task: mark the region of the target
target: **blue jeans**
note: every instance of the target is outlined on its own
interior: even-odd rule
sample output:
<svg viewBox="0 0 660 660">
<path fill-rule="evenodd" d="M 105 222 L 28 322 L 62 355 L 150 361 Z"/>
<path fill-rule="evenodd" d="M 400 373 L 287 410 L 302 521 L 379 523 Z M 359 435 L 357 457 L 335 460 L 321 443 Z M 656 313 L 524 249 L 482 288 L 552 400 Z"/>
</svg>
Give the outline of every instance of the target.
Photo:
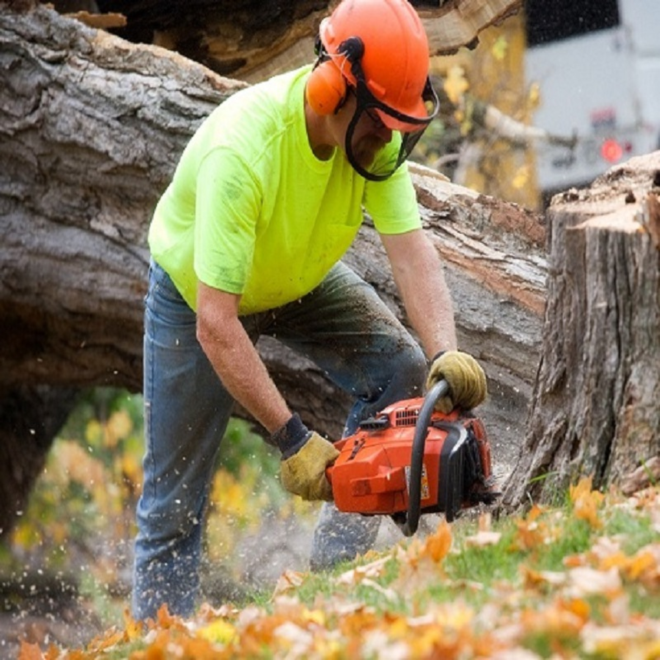
<svg viewBox="0 0 660 660">
<path fill-rule="evenodd" d="M 161 603 L 167 603 L 170 613 L 187 616 L 193 613 L 199 586 L 198 574 L 205 507 L 217 453 L 232 411 L 233 400 L 220 381 L 196 338 L 196 315 L 183 300 L 167 274 L 152 261 L 145 304 L 144 375 L 145 450 L 143 491 L 138 504 L 132 608 L 135 619 L 154 617 Z M 419 394 L 426 372 L 426 362 L 419 346 L 368 284 L 339 262 L 317 288 L 302 299 L 270 311 L 240 318 L 253 342 L 261 335 L 269 335 L 315 362 L 335 384 L 350 393 L 356 399 L 345 426 L 345 435 L 354 432 L 359 422 L 392 402 Z M 367 551 L 376 539 L 380 519 L 339 513 L 334 506 L 325 504 L 313 538 L 311 568 L 324 568 Z"/>
</svg>

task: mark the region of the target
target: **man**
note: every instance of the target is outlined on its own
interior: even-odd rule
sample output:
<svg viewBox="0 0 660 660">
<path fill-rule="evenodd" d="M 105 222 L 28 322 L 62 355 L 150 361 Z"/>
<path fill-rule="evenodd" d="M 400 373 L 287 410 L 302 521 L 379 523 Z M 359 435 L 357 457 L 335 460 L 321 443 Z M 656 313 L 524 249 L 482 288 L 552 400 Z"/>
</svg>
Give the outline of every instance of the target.
<svg viewBox="0 0 660 660">
<path fill-rule="evenodd" d="M 366 207 L 381 237 L 408 315 L 429 358 L 443 352 L 434 362 L 429 379 L 447 378 L 453 397 L 442 405 L 472 408 L 487 394 L 484 373 L 472 357 L 457 351 L 452 306 L 437 253 L 422 231 L 414 191 L 404 160 L 437 111 L 437 99 L 428 79 L 428 43 L 418 16 L 406 0 L 344 0 L 321 25 L 317 63 L 241 91 L 219 106 L 198 130 L 184 152 L 171 183 L 156 208 L 149 236 L 152 260 L 145 316 L 144 379 L 146 443 L 143 492 L 138 506 L 133 613 L 138 620 L 154 616 L 161 603 L 177 614 L 188 616 L 194 609 L 205 503 L 216 455 L 235 400 L 261 423 L 282 453 L 281 478 L 288 491 L 310 500 L 332 500 L 332 492 L 324 471 L 338 456 L 332 443 L 307 429 L 276 388 L 253 344 L 265 333 L 314 360 L 332 380 L 355 398 L 344 432 L 353 433 L 360 421 L 395 401 L 421 393 L 428 366 L 423 351 L 370 287 L 340 261 L 359 229 Z M 367 550 L 375 539 L 379 520 L 339 513 L 328 501 L 315 532 L 311 567 L 323 568 Z"/>
</svg>

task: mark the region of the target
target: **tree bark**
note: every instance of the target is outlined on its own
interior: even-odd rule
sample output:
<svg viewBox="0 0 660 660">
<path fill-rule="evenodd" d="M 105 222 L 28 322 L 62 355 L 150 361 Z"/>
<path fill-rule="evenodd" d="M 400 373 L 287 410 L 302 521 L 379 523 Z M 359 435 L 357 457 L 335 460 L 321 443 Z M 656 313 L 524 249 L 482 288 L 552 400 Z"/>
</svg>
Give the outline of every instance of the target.
<svg viewBox="0 0 660 660">
<path fill-rule="evenodd" d="M 550 501 L 581 476 L 592 476 L 595 488 L 621 483 L 628 474 L 660 454 L 660 151 L 612 169 L 586 190 L 568 192 L 554 198 L 548 212 L 550 256 L 548 296 L 539 373 L 532 400 L 525 441 L 518 462 L 507 483 L 504 506 L 515 507 L 527 501 Z"/>
</svg>

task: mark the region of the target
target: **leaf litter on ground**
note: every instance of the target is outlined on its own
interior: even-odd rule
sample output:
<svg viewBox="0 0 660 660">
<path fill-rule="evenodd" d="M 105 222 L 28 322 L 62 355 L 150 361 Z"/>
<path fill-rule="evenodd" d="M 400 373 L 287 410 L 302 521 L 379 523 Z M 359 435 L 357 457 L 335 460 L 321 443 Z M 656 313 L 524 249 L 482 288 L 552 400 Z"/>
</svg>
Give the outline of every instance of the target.
<svg viewBox="0 0 660 660">
<path fill-rule="evenodd" d="M 660 659 L 660 488 L 652 486 L 628 498 L 616 492 L 602 493 L 593 489 L 590 479 L 584 479 L 570 489 L 565 507 L 532 506 L 525 514 L 492 522 L 488 513 L 450 526 L 443 520 L 428 537 L 403 541 L 385 553 L 367 555 L 330 573 L 284 572 L 266 604 L 202 606 L 193 618 L 185 620 L 169 614 L 164 606 L 155 620 L 141 625 L 126 614 L 124 627 L 110 629 L 81 649 L 45 648 L 23 642 L 18 660 L 89 660 L 97 658 L 139 660 L 217 660 L 243 658 L 404 660 L 414 658 L 521 660 L 577 658 L 643 660 Z"/>
</svg>

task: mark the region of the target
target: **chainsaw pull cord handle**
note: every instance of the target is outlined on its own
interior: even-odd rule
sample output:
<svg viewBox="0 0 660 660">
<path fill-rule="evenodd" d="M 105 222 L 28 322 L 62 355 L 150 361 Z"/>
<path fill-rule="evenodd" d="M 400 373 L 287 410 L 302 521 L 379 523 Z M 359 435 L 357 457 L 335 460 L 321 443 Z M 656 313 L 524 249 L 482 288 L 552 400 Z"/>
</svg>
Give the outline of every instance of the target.
<svg viewBox="0 0 660 660">
<path fill-rule="evenodd" d="M 408 510 L 406 519 L 398 525 L 405 536 L 411 536 L 417 531 L 421 510 L 421 486 L 425 445 L 429 424 L 437 401 L 441 398 L 448 395 L 450 390 L 447 380 L 441 379 L 430 388 L 425 396 L 423 403 L 420 409 L 415 428 L 411 453 L 410 474 L 408 496 Z"/>
</svg>

